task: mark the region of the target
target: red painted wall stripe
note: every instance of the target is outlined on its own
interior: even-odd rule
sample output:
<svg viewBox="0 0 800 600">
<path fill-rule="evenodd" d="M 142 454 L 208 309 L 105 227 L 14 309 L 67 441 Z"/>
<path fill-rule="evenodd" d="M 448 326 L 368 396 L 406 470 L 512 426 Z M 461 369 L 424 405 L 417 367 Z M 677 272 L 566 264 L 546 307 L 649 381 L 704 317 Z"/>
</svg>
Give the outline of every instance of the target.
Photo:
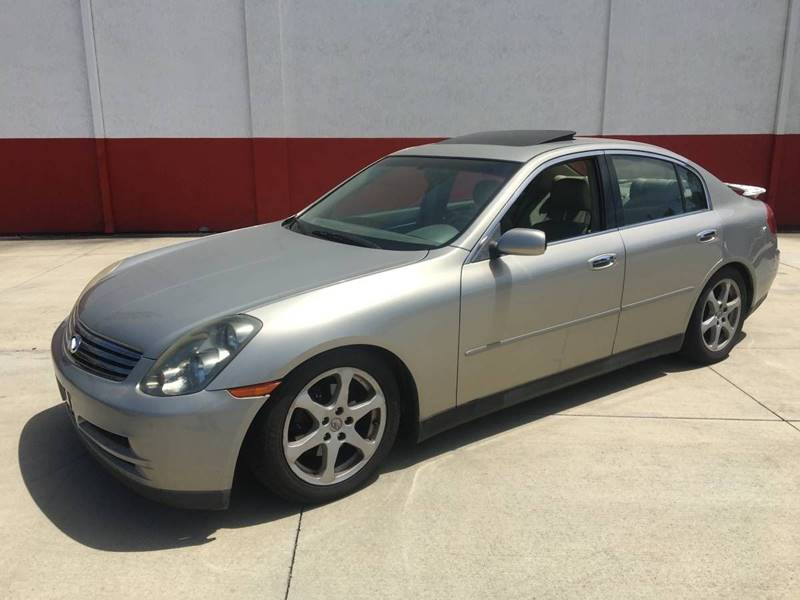
<svg viewBox="0 0 800 600">
<path fill-rule="evenodd" d="M 0 139 L 0 234 L 67 232 L 103 232 L 103 216 L 98 179 L 95 139 Z"/>
<path fill-rule="evenodd" d="M 430 138 L 115 138 L 97 141 L 93 139 L 0 139 L 0 234 L 46 233 L 155 232 L 220 231 L 275 220 L 297 211 L 356 170 L 396 149 L 434 141 Z M 769 198 L 781 227 L 800 227 L 800 200 L 795 192 L 795 180 L 800 171 L 800 135 L 684 135 L 614 136 L 649 142 L 672 149 L 705 166 L 723 180 L 767 186 Z"/>
</svg>

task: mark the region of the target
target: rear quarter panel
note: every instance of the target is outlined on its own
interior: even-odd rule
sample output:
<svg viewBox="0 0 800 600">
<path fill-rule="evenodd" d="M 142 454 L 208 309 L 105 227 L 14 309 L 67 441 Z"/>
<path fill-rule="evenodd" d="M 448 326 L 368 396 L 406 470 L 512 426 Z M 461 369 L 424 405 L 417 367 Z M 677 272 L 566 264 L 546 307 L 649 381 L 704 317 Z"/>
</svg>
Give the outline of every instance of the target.
<svg viewBox="0 0 800 600">
<path fill-rule="evenodd" d="M 739 195 L 713 176 L 705 176 L 715 209 L 720 216 L 722 227 L 723 254 L 725 263 L 741 263 L 748 269 L 753 285 L 753 297 L 750 302 L 755 305 L 765 297 L 777 273 L 779 258 L 777 239 L 767 228 L 766 207 L 762 201 L 749 199 Z"/>
</svg>

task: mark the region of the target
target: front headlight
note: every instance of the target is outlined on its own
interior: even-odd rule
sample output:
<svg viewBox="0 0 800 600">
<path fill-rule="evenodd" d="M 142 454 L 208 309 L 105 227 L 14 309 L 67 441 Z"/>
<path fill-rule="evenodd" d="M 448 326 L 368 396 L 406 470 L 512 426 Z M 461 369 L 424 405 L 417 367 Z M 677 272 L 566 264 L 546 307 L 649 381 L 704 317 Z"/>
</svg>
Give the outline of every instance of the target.
<svg viewBox="0 0 800 600">
<path fill-rule="evenodd" d="M 215 322 L 191 332 L 180 339 L 164 352 L 142 381 L 140 387 L 143 392 L 156 396 L 169 396 L 189 394 L 202 390 L 236 355 L 255 335 L 263 325 L 258 319 L 245 315 L 234 315 Z"/>
</svg>

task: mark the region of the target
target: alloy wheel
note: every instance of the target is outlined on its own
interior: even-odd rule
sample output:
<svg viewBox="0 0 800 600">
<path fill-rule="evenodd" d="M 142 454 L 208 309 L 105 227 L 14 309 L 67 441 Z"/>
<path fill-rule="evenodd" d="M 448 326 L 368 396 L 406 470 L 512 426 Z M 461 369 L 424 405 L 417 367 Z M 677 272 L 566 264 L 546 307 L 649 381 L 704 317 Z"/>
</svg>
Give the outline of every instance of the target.
<svg viewBox="0 0 800 600">
<path fill-rule="evenodd" d="M 703 342 L 707 349 L 716 352 L 724 349 L 732 342 L 738 327 L 742 312 L 742 300 L 740 288 L 733 279 L 726 278 L 719 281 L 708 293 L 704 303 L 700 326 Z"/>
<path fill-rule="evenodd" d="M 293 473 L 304 481 L 314 485 L 329 485 L 339 483 L 359 471 L 375 453 L 382 439 L 386 423 L 386 402 L 383 392 L 375 379 L 362 369 L 341 367 L 321 374 L 304 387 L 291 403 L 285 422 L 283 436 L 283 453 Z"/>
</svg>

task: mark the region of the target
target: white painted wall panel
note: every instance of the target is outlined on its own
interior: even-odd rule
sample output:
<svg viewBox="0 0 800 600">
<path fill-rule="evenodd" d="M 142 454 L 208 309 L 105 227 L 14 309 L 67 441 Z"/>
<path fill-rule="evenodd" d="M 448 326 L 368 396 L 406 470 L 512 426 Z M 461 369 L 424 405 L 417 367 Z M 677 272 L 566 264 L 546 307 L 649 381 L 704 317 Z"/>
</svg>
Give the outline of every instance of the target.
<svg viewBox="0 0 800 600">
<path fill-rule="evenodd" d="M 791 19 L 787 27 L 788 39 L 785 50 L 784 86 L 788 89 L 782 97 L 781 117 L 777 133 L 800 133 L 800 0 L 792 0 L 792 8 Z"/>
<path fill-rule="evenodd" d="M 605 123 L 605 133 L 652 134 L 669 133 L 769 133 L 773 130 L 787 12 L 787 0 L 672 0 L 659 2 L 643 0 L 613 0 L 612 7 Z"/>
<path fill-rule="evenodd" d="M 395 0 L 91 0 L 105 132 L 109 137 L 370 136 L 440 136 L 488 128 L 574 128 L 583 133 L 653 134 L 662 133 L 771 133 L 775 126 L 789 0 L 502 0 L 498 2 Z M 93 132 L 87 68 L 79 0 L 0 0 L 0 137 L 91 137 Z M 784 91 L 778 132 L 800 133 L 800 36 L 797 31 L 798 0 L 795 4 L 784 68 Z M 607 86 L 605 73 L 609 5 L 612 9 Z"/>
<path fill-rule="evenodd" d="M 300 0 L 284 4 L 283 27 L 287 134 L 291 136 L 438 136 L 491 128 L 573 128 L 582 132 L 597 132 L 600 125 L 605 56 L 608 0 L 509 0 L 483 3 L 457 0 L 426 2 L 406 0 L 379 2 L 367 0 Z"/>
<path fill-rule="evenodd" d="M 93 0 L 94 25 L 106 132 L 107 137 L 237 137 L 251 135 L 250 123 L 243 2 L 216 0 Z"/>
<path fill-rule="evenodd" d="M 89 137 L 93 136 L 79 0 L 1 0 L 0 5 L 0 137 L 10 138 L 67 137 Z"/>
<path fill-rule="evenodd" d="M 245 0 L 246 28 L 253 135 L 257 137 L 285 137 L 282 51 L 282 20 L 280 8 L 281 0 Z"/>
</svg>

